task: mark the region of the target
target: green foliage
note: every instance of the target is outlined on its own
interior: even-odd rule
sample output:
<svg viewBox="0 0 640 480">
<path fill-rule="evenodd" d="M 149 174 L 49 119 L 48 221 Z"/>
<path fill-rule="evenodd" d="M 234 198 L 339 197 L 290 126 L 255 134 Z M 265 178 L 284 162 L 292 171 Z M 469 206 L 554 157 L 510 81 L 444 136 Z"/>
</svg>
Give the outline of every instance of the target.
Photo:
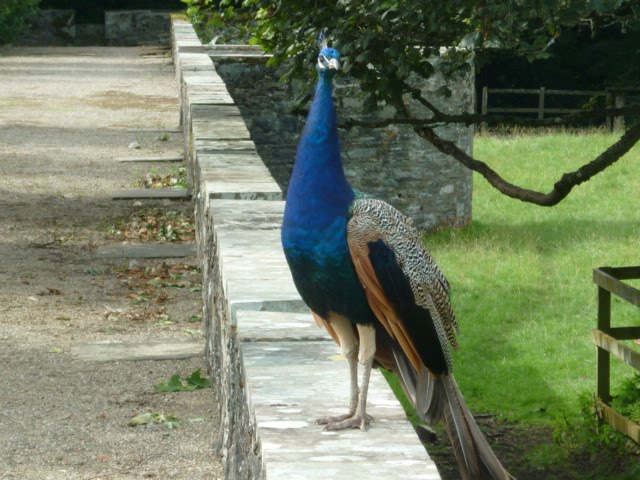
<svg viewBox="0 0 640 480">
<path fill-rule="evenodd" d="M 640 423 L 640 374 L 636 373 L 621 383 L 617 390 L 617 394 L 613 396 L 612 407 L 623 415 L 636 422 Z"/>
<path fill-rule="evenodd" d="M 243 2 L 231 0 L 180 0 L 187 6 L 186 13 L 202 41 L 208 43 L 213 38 L 213 30 L 214 28 L 217 36 L 224 27 L 227 21 L 234 19 L 236 12 L 236 8 Z"/>
<path fill-rule="evenodd" d="M 408 0 L 350 0 L 302 2 L 295 0 L 244 0 L 242 11 L 251 15 L 247 27 L 253 36 L 253 40 L 274 55 L 272 62 L 284 66 L 284 79 L 300 79 L 306 87 L 299 94 L 299 100 L 305 99 L 314 80 L 309 72 L 317 57 L 316 40 L 321 29 L 328 28 L 330 42 L 343 53 L 343 71 L 358 80 L 364 93 L 366 107 L 371 111 L 385 104 L 397 105 L 403 94 L 408 93 L 407 84 L 418 78 L 428 78 L 435 72 L 429 59 L 430 55 L 441 56 L 443 62 L 451 66 L 450 70 L 468 67 L 467 61 L 471 51 L 475 51 L 476 60 L 481 63 L 484 52 L 499 49 L 530 59 L 543 58 L 549 55 L 548 50 L 563 31 L 581 22 L 583 18 L 606 18 L 612 22 L 627 5 L 621 0 L 574 2 L 550 2 L 543 0 L 524 0 L 517 2 L 478 2 L 470 0 L 435 2 Z M 239 10 L 230 1 L 184 0 L 193 19 L 201 25 L 203 18 L 227 18 Z M 441 51 L 442 46 L 459 46 L 462 50 Z M 623 14 L 635 18 L 636 10 L 629 12 Z M 216 15 L 222 8 L 224 15 Z"/>
<path fill-rule="evenodd" d="M 521 202 L 515 202 L 496 191 L 481 177 L 474 178 L 473 224 L 463 230 L 444 230 L 428 236 L 425 242 L 452 284 L 452 302 L 461 324 L 460 349 L 455 355 L 456 377 L 472 411 L 500 412 L 508 418 L 548 423 L 566 413 L 569 417 L 578 415 L 577 396 L 583 391 L 595 391 L 595 351 L 590 334 L 595 325 L 597 297 L 591 270 L 604 265 L 620 266 L 637 264 L 640 245 L 640 210 L 624 208 L 640 196 L 640 183 L 632 180 L 640 175 L 640 147 L 636 145 L 624 158 L 606 173 L 576 188 L 571 197 L 556 207 L 543 209 Z M 573 170 L 615 142 L 618 136 L 600 131 L 547 131 L 535 133 L 521 131 L 515 134 L 477 135 L 473 153 L 510 181 L 528 188 L 546 190 L 565 172 Z M 613 320 L 616 327 L 637 323 L 638 307 L 613 300 Z M 622 362 L 612 362 L 613 379 L 624 375 Z"/>
<path fill-rule="evenodd" d="M 154 389 L 159 393 L 166 393 L 190 391 L 206 388 L 210 386 L 210 380 L 201 375 L 200 368 L 192 373 L 189 377 L 181 378 L 179 374 L 175 374 L 166 382 L 162 382 L 154 386 Z"/>
<path fill-rule="evenodd" d="M 3 0 L 0 3 L 0 44 L 9 43 L 16 39 L 26 26 L 26 20 L 37 11 L 38 4 L 40 0 Z"/>
<path fill-rule="evenodd" d="M 611 478 L 620 479 L 635 479 L 640 472 L 640 467 L 636 459 L 630 458 L 628 446 L 630 442 L 625 436 L 619 433 L 609 425 L 600 421 L 596 415 L 594 397 L 590 394 L 582 394 L 580 398 L 580 415 L 578 419 L 573 421 L 563 419 L 556 428 L 554 435 L 554 440 L 572 462 L 583 465 L 585 470 L 581 478 L 598 480 Z"/>
<path fill-rule="evenodd" d="M 433 232 L 424 241 L 452 285 L 452 302 L 461 327 L 460 348 L 454 355 L 454 373 L 472 413 L 490 412 L 526 427 L 554 427 L 563 423 L 577 424 L 583 417 L 582 404 L 578 399 L 582 392 L 596 392 L 595 348 L 591 338 L 597 311 L 597 290 L 592 281 L 592 269 L 605 265 L 620 266 L 637 264 L 640 245 L 640 210 L 627 207 L 640 197 L 640 182 L 634 181 L 640 174 L 640 147 L 636 145 L 624 158 L 606 173 L 576 188 L 571 197 L 557 207 L 545 209 L 506 198 L 478 176 L 474 177 L 473 223 L 464 229 Z M 474 144 L 474 153 L 511 181 L 529 188 L 546 190 L 565 172 L 576 168 L 615 142 L 618 136 L 600 131 L 520 131 L 477 135 Z M 613 299 L 613 326 L 624 326 L 637 324 L 638 307 Z M 619 379 L 628 373 L 628 366 L 612 359 L 612 378 Z"/>
</svg>

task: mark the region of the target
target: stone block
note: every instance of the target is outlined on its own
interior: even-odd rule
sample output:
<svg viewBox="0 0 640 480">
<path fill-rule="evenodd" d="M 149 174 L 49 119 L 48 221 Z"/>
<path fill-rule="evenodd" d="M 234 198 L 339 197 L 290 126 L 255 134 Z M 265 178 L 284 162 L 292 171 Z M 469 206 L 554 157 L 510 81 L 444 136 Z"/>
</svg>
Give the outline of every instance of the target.
<svg viewBox="0 0 640 480">
<path fill-rule="evenodd" d="M 247 401 L 247 424 L 241 423 L 235 427 L 252 434 L 253 453 L 258 449 L 263 478 L 276 478 L 280 480 L 324 480 L 330 478 L 371 478 L 425 480 L 440 480 L 436 466 L 420 443 L 401 406 L 378 371 L 372 372 L 368 408 L 368 412 L 375 418 L 367 432 L 352 430 L 337 432 L 326 432 L 313 422 L 321 416 L 342 414 L 348 408 L 349 386 L 347 361 L 339 355 L 339 348 L 333 342 L 298 342 L 241 343 L 241 354 Z M 232 473 L 246 471 L 251 459 L 235 455 L 233 461 L 240 463 L 229 468 L 228 479 L 243 478 Z"/>
<path fill-rule="evenodd" d="M 170 40 L 170 17 L 168 12 L 164 12 L 148 10 L 116 10 L 112 11 L 105 11 L 105 38 L 108 45 L 119 46 L 152 45 L 168 45 Z"/>
<path fill-rule="evenodd" d="M 15 42 L 20 45 L 37 46 L 51 46 L 72 45 L 76 37 L 76 23 L 74 10 L 60 9 L 45 9 L 39 11 L 28 19 L 28 30 Z"/>
<path fill-rule="evenodd" d="M 170 360 L 176 360 L 190 358 L 203 355 L 204 349 L 204 342 L 180 341 L 157 343 L 127 343 L 115 341 L 104 342 L 76 345 L 71 348 L 71 354 L 83 360 L 103 362 L 114 361 Z"/>
<path fill-rule="evenodd" d="M 213 253 L 222 266 L 218 279 L 222 287 L 222 293 L 227 301 L 230 315 L 229 325 L 236 326 L 235 312 L 239 309 L 275 311 L 308 311 L 295 287 L 281 247 L 279 230 L 271 229 L 231 230 L 214 228 L 215 242 Z"/>
<path fill-rule="evenodd" d="M 249 311 L 238 310 L 237 337 L 227 336 L 224 351 L 224 370 L 219 387 L 223 398 L 221 416 L 224 427 L 218 440 L 222 450 L 226 479 L 263 478 L 294 479 L 359 478 L 411 479 L 439 480 L 440 476 L 435 465 L 418 440 L 399 403 L 378 371 L 372 372 L 368 408 L 374 420 L 366 433 L 358 430 L 327 432 L 313 422 L 321 416 L 342 414 L 348 407 L 349 385 L 348 366 L 338 347 L 323 329 L 317 328 L 308 314 Z M 237 360 L 227 363 L 232 356 Z"/>
<path fill-rule="evenodd" d="M 239 338 L 243 342 L 272 342 L 295 341 L 321 341 L 334 342 L 325 329 L 317 325 L 310 313 L 295 313 L 239 310 L 236 314 Z"/>
<path fill-rule="evenodd" d="M 195 256 L 196 252 L 196 245 L 192 243 L 169 244 L 163 243 L 145 243 L 143 244 L 120 244 L 103 246 L 98 248 L 96 252 L 97 256 L 101 257 L 122 258 L 145 258 L 149 259 L 156 258 L 182 258 Z"/>
<path fill-rule="evenodd" d="M 150 200 L 158 199 L 181 200 L 190 200 L 192 195 L 190 189 L 155 188 L 142 188 L 140 189 L 135 189 L 121 190 L 117 191 L 112 194 L 112 199 L 117 200 L 147 199 Z"/>
</svg>

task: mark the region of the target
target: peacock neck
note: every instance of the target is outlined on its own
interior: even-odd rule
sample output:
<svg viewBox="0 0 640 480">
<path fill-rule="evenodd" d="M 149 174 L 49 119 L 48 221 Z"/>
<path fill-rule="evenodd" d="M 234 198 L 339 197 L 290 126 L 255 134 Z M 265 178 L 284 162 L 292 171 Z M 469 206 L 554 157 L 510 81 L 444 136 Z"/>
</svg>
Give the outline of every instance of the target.
<svg viewBox="0 0 640 480">
<path fill-rule="evenodd" d="M 342 164 L 336 114 L 332 96 L 332 76 L 321 73 L 312 105 L 299 143 L 287 198 L 287 213 L 289 217 L 300 215 L 309 218 L 309 211 L 315 212 L 311 222 L 319 226 L 329 221 L 337 215 L 345 215 L 354 197 L 353 191 L 345 176 Z"/>
<path fill-rule="evenodd" d="M 335 146 L 339 145 L 336 114 L 332 96 L 333 90 L 333 84 L 332 77 L 328 74 L 320 74 L 314 97 L 301 141 L 301 146 L 305 146 L 305 144 L 321 143 L 330 144 Z"/>
</svg>

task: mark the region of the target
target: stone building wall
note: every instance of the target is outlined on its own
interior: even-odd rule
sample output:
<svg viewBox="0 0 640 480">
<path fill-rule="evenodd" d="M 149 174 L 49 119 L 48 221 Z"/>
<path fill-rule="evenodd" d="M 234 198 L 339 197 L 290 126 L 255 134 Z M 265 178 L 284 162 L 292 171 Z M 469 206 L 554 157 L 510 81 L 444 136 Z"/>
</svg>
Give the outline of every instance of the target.
<svg viewBox="0 0 640 480">
<path fill-rule="evenodd" d="M 129 46 L 146 45 L 170 45 L 170 13 L 165 11 L 143 10 L 122 10 L 106 11 L 104 24 L 77 24 L 75 10 L 65 10 L 47 9 L 39 11 L 28 20 L 29 27 L 17 41 L 18 45 L 39 46 L 95 45 Z"/>
<path fill-rule="evenodd" d="M 142 45 L 169 45 L 170 26 L 169 12 L 146 10 L 114 10 L 105 12 L 105 37 L 107 45 L 119 46 Z"/>
<path fill-rule="evenodd" d="M 32 46 L 38 46 L 42 45 L 51 46 L 58 46 L 72 44 L 76 37 L 76 26 L 75 11 L 67 9 L 44 9 L 39 11 L 28 19 L 28 28 L 15 43 L 19 45 Z"/>
<path fill-rule="evenodd" d="M 343 158 L 347 176 L 354 187 L 390 202 L 404 213 L 412 217 L 420 228 L 459 227 L 467 224 L 471 221 L 472 173 L 453 159 L 437 151 L 430 143 L 416 135 L 408 126 L 390 126 L 383 129 L 355 128 L 341 131 Z M 240 109 L 261 157 L 282 189 L 286 192 L 293 163 L 298 139 L 304 123 L 304 118 L 291 113 L 293 92 L 290 85 L 279 82 L 277 72 L 265 66 L 265 62 L 255 58 L 239 59 L 235 57 L 227 59 L 217 53 L 213 58 L 218 72 L 225 81 L 232 96 Z M 453 94 L 448 98 L 432 94 L 430 100 L 446 112 L 472 112 L 474 104 L 473 69 L 460 74 L 448 80 L 441 74 L 435 75 L 422 91 L 435 92 L 446 84 Z M 345 118 L 357 115 L 360 105 L 356 87 L 338 76 L 334 95 L 339 117 Z M 454 142 L 471 154 L 474 129 L 458 125 L 446 125 L 435 130 L 443 137 Z"/>
</svg>

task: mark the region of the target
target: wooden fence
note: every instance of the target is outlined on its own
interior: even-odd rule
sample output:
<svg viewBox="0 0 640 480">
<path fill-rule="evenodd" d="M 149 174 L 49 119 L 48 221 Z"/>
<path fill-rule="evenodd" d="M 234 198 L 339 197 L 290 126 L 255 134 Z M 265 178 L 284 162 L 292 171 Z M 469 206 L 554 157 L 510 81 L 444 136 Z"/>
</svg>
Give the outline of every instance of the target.
<svg viewBox="0 0 640 480">
<path fill-rule="evenodd" d="M 640 327 L 611 327 L 611 293 L 635 305 L 640 307 L 640 291 L 622 280 L 640 279 L 640 266 L 616 268 L 604 267 L 594 270 L 593 279 L 598 286 L 598 306 L 597 327 L 593 332 L 593 340 L 597 347 L 597 392 L 596 409 L 600 418 L 611 425 L 617 430 L 627 435 L 636 442 L 640 444 L 640 425 L 618 412 L 611 406 L 610 377 L 610 358 L 612 354 L 637 370 L 640 370 L 640 352 L 623 342 L 625 340 L 640 339 Z"/>
<path fill-rule="evenodd" d="M 481 111 L 482 116 L 493 113 L 520 114 L 537 114 L 538 119 L 543 120 L 545 116 L 570 114 L 583 111 L 579 108 L 550 108 L 545 105 L 548 96 L 584 97 L 590 99 L 604 97 L 606 107 L 625 108 L 627 95 L 636 95 L 640 93 L 640 88 L 625 88 L 607 89 L 603 91 L 579 90 L 565 90 L 547 89 L 543 87 L 536 89 L 520 89 L 516 88 L 504 89 L 489 88 L 485 86 L 482 90 Z M 506 94 L 530 96 L 534 95 L 538 97 L 537 107 L 490 107 L 489 96 L 508 95 Z M 614 131 L 623 131 L 625 123 L 624 116 L 607 117 L 606 122 L 608 129 Z"/>
</svg>

